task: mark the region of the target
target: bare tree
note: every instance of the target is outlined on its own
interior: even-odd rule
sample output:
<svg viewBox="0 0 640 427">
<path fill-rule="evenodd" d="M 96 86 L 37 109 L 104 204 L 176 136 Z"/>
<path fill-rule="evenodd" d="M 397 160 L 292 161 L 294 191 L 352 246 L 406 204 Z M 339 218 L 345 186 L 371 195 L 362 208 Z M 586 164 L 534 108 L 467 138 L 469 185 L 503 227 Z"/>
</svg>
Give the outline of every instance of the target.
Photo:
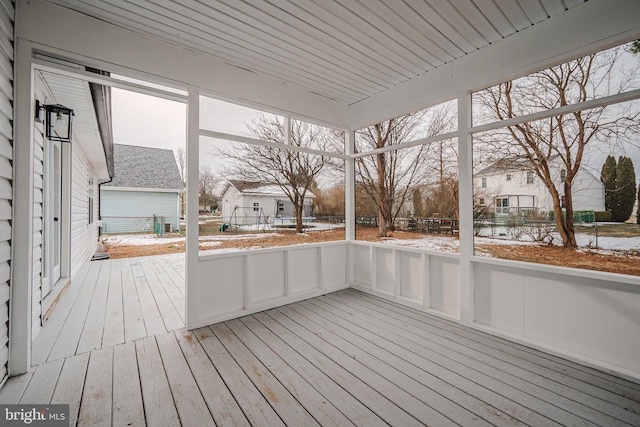
<svg viewBox="0 0 640 427">
<path fill-rule="evenodd" d="M 199 175 L 199 204 L 203 206 L 205 210 L 212 207 L 216 203 L 215 196 L 213 193 L 215 185 L 217 179 L 208 166 L 204 166 L 200 168 Z"/>
<path fill-rule="evenodd" d="M 415 147 L 389 151 L 359 158 L 356 162 L 356 173 L 359 184 L 364 191 L 377 206 L 378 224 L 378 233 L 380 237 L 386 237 L 389 231 L 395 231 L 395 220 L 412 196 L 414 190 L 425 183 L 433 165 L 431 145 L 420 145 Z M 359 151 L 383 148 L 442 133 L 450 129 L 454 121 L 451 107 L 441 107 L 406 115 L 373 125 L 360 131 L 357 147 Z"/>
<path fill-rule="evenodd" d="M 216 151 L 231 161 L 231 165 L 226 171 L 227 175 L 249 182 L 259 182 L 278 186 L 284 193 L 294 206 L 297 234 L 303 231 L 303 211 L 305 198 L 311 189 L 317 185 L 317 179 L 326 168 L 334 164 L 333 159 L 328 156 L 289 150 L 285 144 L 286 121 L 274 116 L 263 116 L 247 125 L 250 134 L 262 140 L 282 144 L 282 149 L 268 146 L 243 144 L 229 149 L 220 149 Z M 289 146 L 312 148 L 321 151 L 335 151 L 335 147 L 343 144 L 341 134 L 326 128 L 303 122 L 291 120 L 291 124 Z"/>
<path fill-rule="evenodd" d="M 178 167 L 183 188 L 186 188 L 186 153 L 184 148 L 180 147 L 174 153 Z M 179 196 L 180 208 L 180 214 L 182 217 L 185 215 L 186 205 L 186 195 L 184 191 L 182 191 Z"/>
<path fill-rule="evenodd" d="M 607 107 L 595 108 L 507 127 L 503 132 L 495 132 L 483 138 L 493 144 L 494 152 L 515 160 L 524 160 L 544 184 L 552 198 L 555 222 L 565 247 L 577 247 L 573 221 L 573 183 L 583 163 L 586 146 L 594 141 L 621 143 L 631 131 L 637 131 L 638 112 L 627 106 L 613 105 Z M 528 77 L 500 84 L 480 92 L 477 97 L 489 120 L 502 120 L 577 103 L 619 92 L 629 89 L 633 76 L 616 70 L 622 49 L 615 49 L 588 56 L 532 74 Z M 554 170 L 554 165 L 559 163 L 566 174 L 563 182 L 556 185 L 559 170 Z M 567 214 L 563 213 L 563 204 Z"/>
</svg>

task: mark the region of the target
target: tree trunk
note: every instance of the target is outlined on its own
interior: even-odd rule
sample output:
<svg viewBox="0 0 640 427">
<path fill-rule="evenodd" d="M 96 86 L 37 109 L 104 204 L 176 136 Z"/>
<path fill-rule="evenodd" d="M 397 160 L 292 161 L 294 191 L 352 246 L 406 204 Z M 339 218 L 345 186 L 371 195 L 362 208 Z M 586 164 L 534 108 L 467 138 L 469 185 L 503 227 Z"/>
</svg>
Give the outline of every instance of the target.
<svg viewBox="0 0 640 427">
<path fill-rule="evenodd" d="M 571 181 L 566 180 L 564 184 L 565 205 L 566 215 L 564 226 L 563 240 L 563 246 L 567 248 L 577 248 L 577 244 L 575 236 L 575 231 L 573 219 L 572 187 Z"/>
<path fill-rule="evenodd" d="M 296 218 L 296 233 L 302 233 L 303 229 L 303 221 L 302 217 L 303 211 L 303 206 L 296 206 L 295 210 Z"/>
</svg>

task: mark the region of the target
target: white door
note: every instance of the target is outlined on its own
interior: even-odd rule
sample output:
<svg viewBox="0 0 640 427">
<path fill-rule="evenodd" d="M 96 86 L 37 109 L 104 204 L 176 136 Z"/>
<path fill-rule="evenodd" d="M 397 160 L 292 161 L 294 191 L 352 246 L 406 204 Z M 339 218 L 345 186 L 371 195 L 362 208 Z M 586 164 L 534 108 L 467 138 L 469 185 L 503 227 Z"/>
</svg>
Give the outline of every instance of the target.
<svg viewBox="0 0 640 427">
<path fill-rule="evenodd" d="M 43 297 L 51 291 L 61 276 L 61 245 L 62 223 L 61 219 L 62 211 L 62 149 L 60 141 L 45 141 L 44 205 L 43 232 L 43 280 L 42 293 Z"/>
</svg>

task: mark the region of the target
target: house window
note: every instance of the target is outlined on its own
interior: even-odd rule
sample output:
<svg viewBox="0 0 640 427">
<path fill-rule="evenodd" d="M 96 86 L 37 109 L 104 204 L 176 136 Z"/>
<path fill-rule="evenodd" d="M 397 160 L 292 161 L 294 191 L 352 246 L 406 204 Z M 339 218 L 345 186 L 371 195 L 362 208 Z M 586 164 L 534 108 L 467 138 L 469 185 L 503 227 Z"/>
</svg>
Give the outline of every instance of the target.
<svg viewBox="0 0 640 427">
<path fill-rule="evenodd" d="M 496 207 L 508 207 L 509 205 L 509 199 L 506 197 L 499 197 L 497 198 L 496 199 Z"/>
<path fill-rule="evenodd" d="M 480 198 L 479 200 L 479 204 L 480 206 L 484 206 L 485 204 L 485 200 L 484 198 Z"/>
<path fill-rule="evenodd" d="M 565 195 L 561 195 L 560 201 L 561 205 L 561 208 L 566 208 Z"/>
<path fill-rule="evenodd" d="M 253 210 L 254 212 L 258 212 L 260 209 L 260 203 L 258 202 L 254 202 L 253 205 Z"/>
<path fill-rule="evenodd" d="M 513 180 L 512 179 L 512 174 L 507 174 L 506 176 L 506 180 L 509 181 Z"/>
<path fill-rule="evenodd" d="M 532 171 L 528 171 L 527 174 L 527 184 L 533 184 L 534 180 L 534 172 Z"/>
<path fill-rule="evenodd" d="M 482 188 L 487 188 L 487 178 L 482 178 Z"/>
<path fill-rule="evenodd" d="M 566 170 L 564 169 L 563 168 L 560 172 L 560 182 L 563 183 L 566 181 Z"/>
<path fill-rule="evenodd" d="M 280 212 L 284 212 L 285 210 L 285 202 L 283 201 L 278 201 L 277 204 L 277 211 Z"/>
</svg>

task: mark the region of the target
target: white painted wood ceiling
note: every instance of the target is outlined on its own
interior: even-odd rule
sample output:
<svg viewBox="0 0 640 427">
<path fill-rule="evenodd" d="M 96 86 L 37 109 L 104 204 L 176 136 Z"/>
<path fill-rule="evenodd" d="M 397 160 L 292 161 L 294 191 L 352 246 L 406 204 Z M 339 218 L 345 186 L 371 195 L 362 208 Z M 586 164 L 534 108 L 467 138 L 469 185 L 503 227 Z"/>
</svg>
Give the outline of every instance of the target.
<svg viewBox="0 0 640 427">
<path fill-rule="evenodd" d="M 430 71 L 580 5 L 583 0 L 245 0 L 48 0 L 53 3 L 147 36 L 202 54 L 208 55 L 230 65 L 269 76 L 333 100 L 352 105 Z"/>
</svg>

